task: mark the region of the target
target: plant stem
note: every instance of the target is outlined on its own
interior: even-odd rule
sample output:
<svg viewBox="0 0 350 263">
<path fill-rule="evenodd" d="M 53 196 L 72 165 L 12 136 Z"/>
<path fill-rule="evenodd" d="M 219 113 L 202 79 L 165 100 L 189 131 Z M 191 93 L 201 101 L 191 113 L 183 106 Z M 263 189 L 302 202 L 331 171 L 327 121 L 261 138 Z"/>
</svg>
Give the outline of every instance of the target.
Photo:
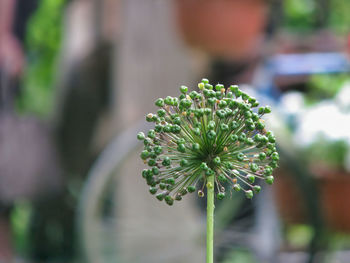
<svg viewBox="0 0 350 263">
<path fill-rule="evenodd" d="M 207 183 L 207 243 L 206 247 L 207 251 L 206 259 L 206 263 L 213 263 L 213 249 L 214 229 L 214 207 L 215 209 L 214 202 L 214 175 L 212 175 L 207 178 L 208 182 Z"/>
</svg>

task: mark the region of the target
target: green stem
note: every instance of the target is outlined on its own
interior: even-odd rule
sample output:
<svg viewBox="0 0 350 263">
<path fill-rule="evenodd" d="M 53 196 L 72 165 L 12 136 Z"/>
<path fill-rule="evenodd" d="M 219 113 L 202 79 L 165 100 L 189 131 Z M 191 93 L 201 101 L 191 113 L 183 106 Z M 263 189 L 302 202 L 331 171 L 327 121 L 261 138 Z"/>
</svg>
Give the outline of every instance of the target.
<svg viewBox="0 0 350 263">
<path fill-rule="evenodd" d="M 215 209 L 214 202 L 214 175 L 212 175 L 207 178 L 207 245 L 206 249 L 207 249 L 206 263 L 213 263 L 213 249 L 214 229 L 214 207 Z"/>
</svg>

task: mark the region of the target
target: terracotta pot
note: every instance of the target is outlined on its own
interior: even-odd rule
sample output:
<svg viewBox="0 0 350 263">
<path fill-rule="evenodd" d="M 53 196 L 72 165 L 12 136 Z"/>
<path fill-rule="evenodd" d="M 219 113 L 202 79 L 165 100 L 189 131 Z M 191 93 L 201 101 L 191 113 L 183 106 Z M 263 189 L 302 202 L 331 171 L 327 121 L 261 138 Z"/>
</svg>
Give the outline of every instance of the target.
<svg viewBox="0 0 350 263">
<path fill-rule="evenodd" d="M 199 0 L 176 0 L 177 22 L 180 31 L 189 45 L 199 48 L 214 56 L 222 57 L 243 58 L 250 55 L 251 52 L 259 46 L 261 37 L 262 38 L 267 20 L 267 1 L 259 0 Z"/>
<path fill-rule="evenodd" d="M 350 174 L 343 172 L 321 172 L 319 177 L 316 178 L 316 184 L 320 193 L 321 213 L 324 215 L 327 226 L 333 230 L 343 232 L 350 233 Z M 307 223 L 307 213 L 305 203 L 302 202 L 300 189 L 297 188 L 294 179 L 289 176 L 282 174 L 276 176 L 274 191 L 275 189 L 276 200 L 281 217 L 287 223 Z"/>
</svg>

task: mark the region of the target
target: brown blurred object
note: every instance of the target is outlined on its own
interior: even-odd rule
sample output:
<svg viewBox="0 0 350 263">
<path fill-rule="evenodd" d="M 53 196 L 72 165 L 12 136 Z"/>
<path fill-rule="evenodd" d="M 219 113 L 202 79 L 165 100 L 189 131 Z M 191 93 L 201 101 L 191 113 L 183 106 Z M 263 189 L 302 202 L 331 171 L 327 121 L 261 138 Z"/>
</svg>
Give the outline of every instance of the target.
<svg viewBox="0 0 350 263">
<path fill-rule="evenodd" d="M 237 0 L 233 1 L 223 0 L 176 0 L 177 21 L 179 29 L 185 40 L 189 45 L 202 50 L 215 57 L 237 59 L 248 58 L 252 56 L 255 50 L 259 49 L 260 44 L 264 35 L 264 31 L 267 23 L 268 2 L 261 0 Z"/>
<path fill-rule="evenodd" d="M 22 48 L 20 43 L 17 38 L 12 31 L 14 16 L 14 12 L 16 1 L 14 0 L 1 0 L 0 3 L 0 69 L 6 67 L 9 75 L 12 76 L 19 76 L 22 70 L 24 61 Z"/>
<path fill-rule="evenodd" d="M 26 117 L 19 117 L 9 114 L 4 114 L 0 112 L 0 200 L 6 204 L 11 204 L 18 200 L 24 199 L 31 200 L 38 200 L 44 195 L 51 195 L 59 190 L 61 184 L 57 158 L 52 141 L 49 135 L 49 130 L 42 124 L 34 118 Z"/>
<path fill-rule="evenodd" d="M 350 233 L 350 212 L 349 208 L 350 204 L 349 200 L 350 192 L 350 174 L 339 171 L 328 171 L 322 170 L 317 172 L 316 183 L 320 196 L 321 212 L 325 219 L 325 225 L 333 230 L 345 233 Z M 285 170 L 279 170 L 278 176 L 276 176 L 274 187 L 276 200 L 280 214 L 285 222 L 289 224 L 300 224 L 308 222 L 306 207 L 305 203 L 303 202 L 301 190 L 296 184 L 295 179 Z"/>
</svg>

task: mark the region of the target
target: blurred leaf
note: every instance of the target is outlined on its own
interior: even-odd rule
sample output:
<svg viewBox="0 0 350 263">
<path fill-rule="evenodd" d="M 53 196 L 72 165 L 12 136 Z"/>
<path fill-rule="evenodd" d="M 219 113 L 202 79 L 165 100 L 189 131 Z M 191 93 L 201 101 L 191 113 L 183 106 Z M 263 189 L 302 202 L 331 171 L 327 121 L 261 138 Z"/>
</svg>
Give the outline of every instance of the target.
<svg viewBox="0 0 350 263">
<path fill-rule="evenodd" d="M 30 20 L 27 29 L 26 41 L 27 55 L 27 67 L 24 74 L 22 82 L 22 90 L 21 97 L 17 100 L 17 105 L 20 112 L 29 112 L 37 114 L 43 117 L 47 115 L 52 110 L 54 89 L 53 87 L 56 70 L 56 66 L 57 56 L 60 50 L 62 30 L 62 22 L 65 0 L 41 0 L 39 7 Z"/>
</svg>

